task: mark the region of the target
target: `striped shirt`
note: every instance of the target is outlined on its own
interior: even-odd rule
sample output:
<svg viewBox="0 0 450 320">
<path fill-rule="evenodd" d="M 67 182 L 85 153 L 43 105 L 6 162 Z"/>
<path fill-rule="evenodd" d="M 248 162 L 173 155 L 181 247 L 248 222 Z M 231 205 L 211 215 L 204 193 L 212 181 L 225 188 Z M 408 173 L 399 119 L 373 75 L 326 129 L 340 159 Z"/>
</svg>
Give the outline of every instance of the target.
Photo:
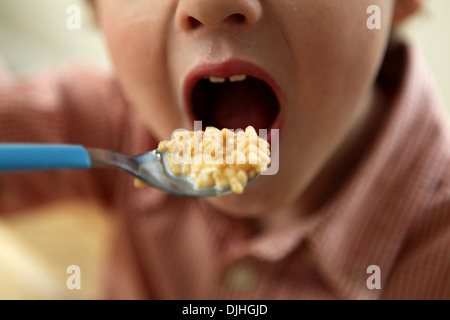
<svg viewBox="0 0 450 320">
<path fill-rule="evenodd" d="M 232 218 L 214 209 L 202 200 L 178 198 L 150 188 L 143 190 L 134 189 L 131 176 L 118 171 L 103 169 L 79 171 L 74 170 L 9 174 L 0 176 L 0 214 L 9 215 L 29 207 L 73 198 L 97 200 L 110 208 L 118 218 L 119 225 L 105 279 L 104 298 L 121 299 L 450 299 L 450 130 L 445 112 L 419 53 L 411 46 L 402 46 L 401 55 L 386 55 L 395 66 L 400 62 L 405 68 L 390 68 L 382 80 L 392 91 L 392 100 L 387 117 L 374 142 L 337 194 L 315 213 L 285 228 L 255 235 L 248 221 Z M 113 77 L 82 65 L 70 66 L 12 81 L 0 75 L 0 142 L 68 143 L 113 150 L 128 154 L 138 154 L 157 147 L 157 143 L 124 99 Z"/>
</svg>

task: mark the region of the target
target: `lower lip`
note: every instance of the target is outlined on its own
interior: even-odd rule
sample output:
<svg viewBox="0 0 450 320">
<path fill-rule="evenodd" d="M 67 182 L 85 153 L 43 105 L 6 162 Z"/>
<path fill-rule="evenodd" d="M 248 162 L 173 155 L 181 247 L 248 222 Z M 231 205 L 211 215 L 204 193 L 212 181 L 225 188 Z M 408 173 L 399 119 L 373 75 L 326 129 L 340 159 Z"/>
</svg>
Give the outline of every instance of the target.
<svg viewBox="0 0 450 320">
<path fill-rule="evenodd" d="M 276 83 L 265 71 L 250 63 L 238 60 L 230 60 L 226 62 L 218 64 L 203 64 L 197 67 L 194 71 L 190 73 L 185 82 L 183 90 L 184 102 L 188 114 L 192 121 L 196 119 L 193 111 L 193 107 L 191 103 L 193 90 L 196 84 L 207 75 L 223 78 L 228 78 L 237 74 L 245 74 L 263 81 L 267 83 L 272 89 L 277 97 L 279 110 L 276 118 L 267 132 L 267 141 L 271 144 L 271 130 L 281 130 L 284 114 L 284 100 L 279 87 Z"/>
</svg>

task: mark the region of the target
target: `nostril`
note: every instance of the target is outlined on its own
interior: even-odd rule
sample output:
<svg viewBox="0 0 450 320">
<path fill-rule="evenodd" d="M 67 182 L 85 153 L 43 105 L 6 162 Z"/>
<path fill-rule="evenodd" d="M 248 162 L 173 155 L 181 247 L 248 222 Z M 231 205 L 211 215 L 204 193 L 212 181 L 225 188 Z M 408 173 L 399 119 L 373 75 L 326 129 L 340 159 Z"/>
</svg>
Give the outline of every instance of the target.
<svg viewBox="0 0 450 320">
<path fill-rule="evenodd" d="M 226 21 L 231 22 L 239 24 L 245 23 L 247 19 L 246 18 L 243 14 L 233 14 L 226 18 L 225 22 Z"/>
<path fill-rule="evenodd" d="M 189 16 L 191 17 L 188 17 L 186 24 L 189 30 L 190 29 L 195 29 L 201 25 L 202 23 L 198 20 L 193 17 Z"/>
<path fill-rule="evenodd" d="M 212 29 L 223 27 L 243 27 L 252 25 L 260 21 L 263 15 L 261 0 L 184 0 L 179 0 L 176 8 L 175 21 L 177 27 L 185 31 L 192 31 L 205 28 Z"/>
<path fill-rule="evenodd" d="M 222 21 L 223 23 L 228 24 L 226 23 L 235 24 L 242 24 L 246 22 L 247 18 L 242 14 L 232 14 Z M 193 30 L 205 24 L 206 23 L 203 23 L 199 20 L 191 16 L 189 16 L 184 22 L 184 26 L 185 26 L 187 30 Z"/>
</svg>

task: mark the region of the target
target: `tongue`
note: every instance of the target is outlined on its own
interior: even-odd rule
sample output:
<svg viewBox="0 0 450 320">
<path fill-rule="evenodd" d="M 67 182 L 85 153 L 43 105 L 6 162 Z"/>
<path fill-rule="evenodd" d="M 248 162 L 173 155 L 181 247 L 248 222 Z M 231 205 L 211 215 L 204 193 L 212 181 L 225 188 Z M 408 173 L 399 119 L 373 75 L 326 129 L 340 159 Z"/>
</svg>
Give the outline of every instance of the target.
<svg viewBox="0 0 450 320">
<path fill-rule="evenodd" d="M 211 104 L 209 107 L 211 112 L 210 117 L 213 125 L 219 128 L 240 129 L 244 129 L 249 125 L 253 126 L 256 130 L 263 129 L 270 129 L 271 126 L 278 112 L 278 102 L 271 88 L 265 83 L 250 76 L 247 80 L 240 82 L 227 82 L 223 84 L 214 84 L 211 88 L 210 99 Z"/>
</svg>

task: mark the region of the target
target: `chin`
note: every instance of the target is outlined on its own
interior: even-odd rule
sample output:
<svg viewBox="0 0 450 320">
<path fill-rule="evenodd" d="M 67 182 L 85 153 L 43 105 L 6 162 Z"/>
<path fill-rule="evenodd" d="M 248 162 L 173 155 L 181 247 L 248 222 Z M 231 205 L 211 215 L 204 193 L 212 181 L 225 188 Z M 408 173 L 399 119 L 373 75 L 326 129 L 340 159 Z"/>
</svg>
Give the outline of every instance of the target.
<svg viewBox="0 0 450 320">
<path fill-rule="evenodd" d="M 215 209 L 229 216 L 248 219 L 263 217 L 269 215 L 283 207 L 288 201 L 287 193 L 281 188 L 277 188 L 277 192 L 274 192 L 273 186 L 268 185 L 269 181 L 257 181 L 245 189 L 243 194 L 238 195 L 234 194 L 213 198 L 206 199 L 206 202 Z M 258 178 L 261 179 L 270 178 L 265 176 Z"/>
</svg>

